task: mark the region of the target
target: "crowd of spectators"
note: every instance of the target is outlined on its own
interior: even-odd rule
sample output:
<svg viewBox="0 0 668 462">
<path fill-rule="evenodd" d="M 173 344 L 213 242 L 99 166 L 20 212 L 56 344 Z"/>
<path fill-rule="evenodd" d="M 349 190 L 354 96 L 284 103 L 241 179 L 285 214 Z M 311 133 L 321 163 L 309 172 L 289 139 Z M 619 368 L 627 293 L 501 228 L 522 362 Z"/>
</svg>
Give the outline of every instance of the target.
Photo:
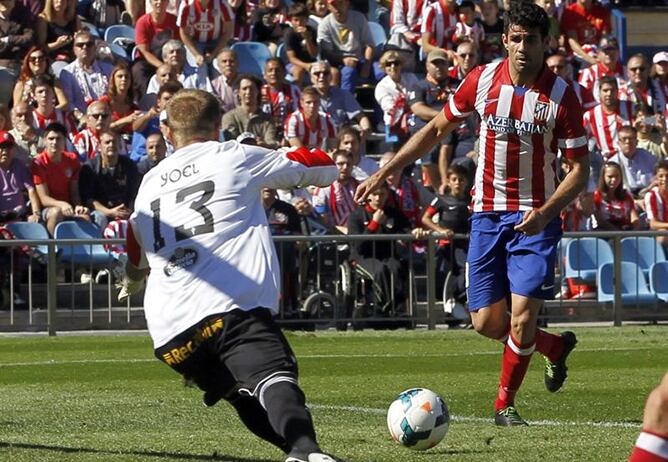
<svg viewBox="0 0 668 462">
<path fill-rule="evenodd" d="M 351 200 L 357 184 L 380 167 L 367 150 L 374 133 L 382 133 L 398 147 L 439 112 L 464 77 L 476 66 L 503 59 L 503 10 L 509 0 L 397 0 L 377 3 L 370 14 L 369 2 L 354 0 L 158 0 L 115 2 L 77 2 L 73 0 L 1 0 L 0 9 L 0 173 L 3 183 L 0 205 L 1 220 L 42 221 L 52 234 L 59 221 L 75 218 L 90 221 L 101 227 L 128 218 L 141 177 L 174 150 L 163 134 L 167 101 L 182 88 L 198 88 L 216 94 L 223 110 L 221 138 L 273 148 L 306 146 L 330 151 L 340 173 L 330 188 L 264 192 L 268 212 L 281 217 L 269 195 L 333 233 L 368 233 L 387 228 L 388 214 L 378 212 L 387 204 L 401 230 L 432 230 L 448 235 L 467 232 L 465 204 L 474 181 L 479 120 L 472 114 L 441 144 L 425 155 L 414 169 L 393 175 L 373 206 L 360 207 Z M 565 230 L 604 229 L 668 229 L 667 155 L 668 51 L 646 56 L 637 53 L 621 63 L 618 41 L 611 36 L 610 1 L 578 0 L 535 0 L 551 15 L 550 52 L 545 65 L 574 88 L 584 109 L 592 167 L 590 186 L 563 214 Z M 267 61 L 261 76 L 240 73 L 238 56 L 231 45 L 246 41 L 263 42 L 275 56 Z M 128 60 L 111 53 L 99 32 L 121 20 L 135 28 L 134 42 L 127 44 Z M 389 37 L 384 44 L 375 43 L 369 21 L 379 22 Z M 444 268 L 461 272 L 461 258 L 442 257 Z M 360 98 L 360 88 L 373 86 L 373 104 Z"/>
</svg>

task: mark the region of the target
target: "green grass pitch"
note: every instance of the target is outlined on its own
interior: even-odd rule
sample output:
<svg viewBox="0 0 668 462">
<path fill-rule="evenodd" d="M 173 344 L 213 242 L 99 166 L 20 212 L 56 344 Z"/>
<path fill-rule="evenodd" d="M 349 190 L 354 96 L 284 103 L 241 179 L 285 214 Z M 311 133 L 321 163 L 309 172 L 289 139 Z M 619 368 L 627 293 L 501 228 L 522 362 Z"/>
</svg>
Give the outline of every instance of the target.
<svg viewBox="0 0 668 462">
<path fill-rule="evenodd" d="M 543 359 L 536 354 L 516 403 L 523 417 L 533 425 L 525 428 L 497 428 L 491 423 L 492 407 L 499 370 L 501 346 L 470 331 L 391 331 L 288 333 L 288 337 L 299 358 L 302 384 L 311 407 L 322 447 L 351 462 L 488 461 L 625 461 L 638 433 L 645 397 L 668 369 L 668 331 L 665 326 L 630 326 L 622 328 L 574 328 L 580 341 L 570 360 L 570 376 L 562 391 L 552 395 L 543 388 Z M 283 454 L 246 432 L 225 402 L 209 409 L 202 407 L 198 390 L 183 388 L 176 374 L 153 358 L 149 337 L 145 334 L 113 336 L 0 337 L 0 461 L 14 462 L 153 461 L 284 461 Z M 431 388 L 446 399 L 453 419 L 446 440 L 432 450 L 420 454 L 393 443 L 385 424 L 385 410 L 398 392 L 416 386 Z"/>
</svg>

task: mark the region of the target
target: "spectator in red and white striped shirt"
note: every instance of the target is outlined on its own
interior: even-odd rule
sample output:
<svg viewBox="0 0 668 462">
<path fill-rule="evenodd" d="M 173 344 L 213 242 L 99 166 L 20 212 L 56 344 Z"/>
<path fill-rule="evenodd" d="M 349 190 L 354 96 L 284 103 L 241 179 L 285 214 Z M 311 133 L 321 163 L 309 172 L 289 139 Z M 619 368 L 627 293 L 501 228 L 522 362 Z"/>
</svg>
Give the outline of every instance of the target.
<svg viewBox="0 0 668 462">
<path fill-rule="evenodd" d="M 601 104 L 591 109 L 584 114 L 583 123 L 589 137 L 593 139 L 603 158 L 607 160 L 615 154 L 620 151 L 618 136 L 622 126 L 633 122 L 632 104 L 628 101 L 619 101 L 618 94 L 617 82 L 614 76 L 603 76 L 600 81 L 600 90 Z"/>
<path fill-rule="evenodd" d="M 611 36 L 605 36 L 599 41 L 598 54 L 597 52 L 598 59 L 597 63 L 580 71 L 579 79 L 578 80 L 581 85 L 592 92 L 596 101 L 600 101 L 599 92 L 599 82 L 602 77 L 607 76 L 616 77 L 619 88 L 624 82 L 624 68 L 622 64 L 619 60 L 619 49 L 617 39 Z"/>
<path fill-rule="evenodd" d="M 293 112 L 299 110 L 299 106 L 300 92 L 299 87 L 286 81 L 285 78 L 286 72 L 285 67 L 281 60 L 277 58 L 272 58 L 266 61 L 264 72 L 264 78 L 266 85 L 261 89 L 263 112 L 273 116 L 279 133 L 281 132 L 288 117 Z"/>
<path fill-rule="evenodd" d="M 424 54 L 427 54 L 433 50 L 439 48 L 444 50 L 448 54 L 451 61 L 457 60 L 452 49 L 454 48 L 451 39 L 458 21 L 457 1 L 453 0 L 436 0 L 427 7 L 421 28 L 421 44 Z"/>
<path fill-rule="evenodd" d="M 72 140 L 77 133 L 75 119 L 71 114 L 56 108 L 56 103 L 53 79 L 46 75 L 39 75 L 33 81 L 33 92 L 32 96 L 36 104 L 36 106 L 32 112 L 33 121 L 32 125 L 40 134 L 50 123 L 57 122 L 63 125 L 67 130 L 69 139 Z"/>
<path fill-rule="evenodd" d="M 192 54 L 198 66 L 207 63 L 211 63 L 228 43 L 234 33 L 233 12 L 225 0 L 182 0 L 177 16 L 177 23 L 181 40 Z"/>
<path fill-rule="evenodd" d="M 590 109 L 598 104 L 594 98 L 593 93 L 582 85 L 571 78 L 572 74 L 572 69 L 570 65 L 563 54 L 553 54 L 547 58 L 546 63 L 547 67 L 557 75 L 564 79 L 571 87 L 574 91 L 584 110 Z"/>
<path fill-rule="evenodd" d="M 325 149 L 329 149 L 334 146 L 337 131 L 329 115 L 319 112 L 320 102 L 319 93 L 312 87 L 307 87 L 302 93 L 300 104 L 300 110 L 293 112 L 289 117 L 286 123 L 285 132 L 285 136 L 290 146 L 297 147 L 305 146 L 310 147 L 319 147 Z"/>
<path fill-rule="evenodd" d="M 658 162 L 655 169 L 655 186 L 647 192 L 644 198 L 645 209 L 651 230 L 664 231 L 668 230 L 668 160 L 665 159 Z M 663 236 L 656 238 L 664 245 L 668 245 L 668 239 Z"/>
</svg>

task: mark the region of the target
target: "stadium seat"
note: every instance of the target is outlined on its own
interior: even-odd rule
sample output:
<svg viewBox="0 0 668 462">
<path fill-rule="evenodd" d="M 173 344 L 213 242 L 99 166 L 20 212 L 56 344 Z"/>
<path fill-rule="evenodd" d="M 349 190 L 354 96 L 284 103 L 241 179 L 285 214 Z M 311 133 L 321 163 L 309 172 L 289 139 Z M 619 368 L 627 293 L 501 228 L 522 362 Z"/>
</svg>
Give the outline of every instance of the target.
<svg viewBox="0 0 668 462">
<path fill-rule="evenodd" d="M 621 291 L 622 303 L 627 304 L 646 304 L 656 302 L 657 296 L 650 291 L 641 268 L 636 263 L 621 261 Z M 597 278 L 598 301 L 603 302 L 610 302 L 614 301 L 614 289 L 615 285 L 614 276 L 614 264 L 610 262 L 604 264 L 599 268 Z"/>
<path fill-rule="evenodd" d="M 289 62 L 287 54 L 287 50 L 284 43 L 281 43 L 278 47 L 276 52 L 276 56 L 280 59 L 282 63 L 286 66 L 290 63 Z"/>
<path fill-rule="evenodd" d="M 653 264 L 650 268 L 649 272 L 650 290 L 661 300 L 668 303 L 668 261 L 661 261 Z"/>
<path fill-rule="evenodd" d="M 46 228 L 41 223 L 19 222 L 14 222 L 6 224 L 7 229 L 12 232 L 17 239 L 34 240 L 49 240 L 50 237 Z M 38 253 L 45 256 L 48 254 L 48 245 L 37 245 L 35 246 L 30 246 Z"/>
<path fill-rule="evenodd" d="M 120 45 L 116 43 L 108 43 L 110 51 L 116 59 L 122 59 L 126 61 L 130 61 L 130 60 L 125 49 Z"/>
<path fill-rule="evenodd" d="M 83 265 L 95 267 L 105 266 L 112 262 L 112 256 L 106 251 L 102 245 L 81 244 L 79 245 L 65 245 L 57 247 L 60 261 L 77 265 Z M 89 222 L 78 220 L 71 221 L 63 221 L 56 226 L 54 234 L 56 239 L 102 239 L 103 237 L 99 228 Z"/>
<path fill-rule="evenodd" d="M 265 64 L 272 56 L 272 54 L 268 47 L 262 43 L 258 42 L 237 42 L 230 47 L 237 53 L 240 74 L 247 73 L 259 76 L 263 76 Z"/>
<path fill-rule="evenodd" d="M 368 21 L 369 27 L 374 47 L 378 49 L 378 48 L 383 46 L 387 40 L 387 36 L 385 31 L 382 25 L 376 22 Z"/>
<path fill-rule="evenodd" d="M 575 278 L 587 282 L 596 282 L 598 269 L 604 264 L 613 262 L 613 252 L 608 242 L 602 239 L 592 237 L 582 238 L 569 240 L 566 246 L 565 253 L 565 278 Z"/>
<path fill-rule="evenodd" d="M 52 72 L 53 73 L 55 78 L 58 79 L 62 71 L 68 64 L 68 61 L 56 60 L 51 64 L 51 68 Z"/>
<path fill-rule="evenodd" d="M 651 267 L 654 263 L 666 261 L 666 257 L 662 246 L 655 238 L 647 236 L 639 237 L 627 237 L 621 239 L 622 257 L 622 261 L 636 262 L 647 276 Z"/>
<path fill-rule="evenodd" d="M 104 39 L 108 44 L 117 43 L 122 46 L 129 42 L 135 43 L 135 30 L 133 27 L 123 24 L 119 24 L 110 26 L 105 30 L 104 35 Z"/>
<path fill-rule="evenodd" d="M 92 36 L 96 38 L 102 38 L 98 28 L 93 24 L 89 22 L 85 21 L 81 20 L 83 21 L 80 21 L 81 29 L 85 28 L 89 30 Z"/>
</svg>

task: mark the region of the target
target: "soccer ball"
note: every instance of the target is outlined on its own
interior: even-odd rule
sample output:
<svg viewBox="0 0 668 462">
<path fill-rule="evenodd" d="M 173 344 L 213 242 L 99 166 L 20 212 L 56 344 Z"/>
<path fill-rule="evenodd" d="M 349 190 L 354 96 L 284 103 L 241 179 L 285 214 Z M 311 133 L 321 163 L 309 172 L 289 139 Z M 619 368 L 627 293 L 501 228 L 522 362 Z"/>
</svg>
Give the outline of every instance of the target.
<svg viewBox="0 0 668 462">
<path fill-rule="evenodd" d="M 425 450 L 436 446 L 445 436 L 449 427 L 450 418 L 447 406 L 443 399 L 431 390 L 423 388 L 413 388 L 400 393 L 390 406 L 387 415 L 387 424 L 393 439 L 406 447 L 416 450 Z"/>
</svg>

